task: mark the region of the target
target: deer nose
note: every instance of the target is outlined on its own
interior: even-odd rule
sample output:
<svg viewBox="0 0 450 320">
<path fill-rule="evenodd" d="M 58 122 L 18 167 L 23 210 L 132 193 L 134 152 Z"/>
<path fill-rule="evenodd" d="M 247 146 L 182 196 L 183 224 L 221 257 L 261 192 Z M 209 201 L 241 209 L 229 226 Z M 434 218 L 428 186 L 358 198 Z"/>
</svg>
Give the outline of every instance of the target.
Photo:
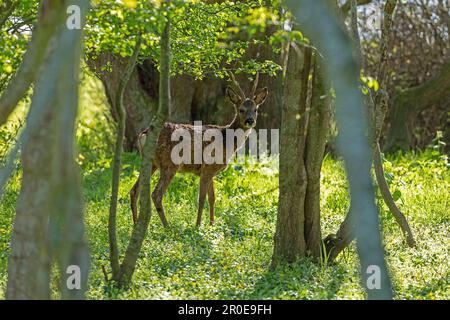
<svg viewBox="0 0 450 320">
<path fill-rule="evenodd" d="M 247 125 L 253 125 L 255 121 L 254 120 L 253 118 L 250 118 L 246 120 L 245 123 Z"/>
</svg>

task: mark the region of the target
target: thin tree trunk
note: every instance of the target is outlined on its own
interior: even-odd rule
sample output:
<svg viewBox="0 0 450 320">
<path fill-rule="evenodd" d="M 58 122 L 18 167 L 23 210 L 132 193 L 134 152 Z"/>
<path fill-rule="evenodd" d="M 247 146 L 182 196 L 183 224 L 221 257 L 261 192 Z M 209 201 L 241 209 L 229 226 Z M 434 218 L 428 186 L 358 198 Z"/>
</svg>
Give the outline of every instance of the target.
<svg viewBox="0 0 450 320">
<path fill-rule="evenodd" d="M 108 228 L 110 252 L 110 261 L 112 272 L 112 277 L 115 281 L 119 280 L 120 269 L 119 258 L 119 252 L 117 242 L 116 217 L 117 213 L 117 204 L 120 180 L 121 162 L 125 132 L 125 128 L 126 110 L 123 105 L 123 99 L 124 91 L 133 70 L 134 70 L 139 53 L 142 40 L 140 37 L 137 41 L 131 58 L 120 81 L 113 105 L 115 106 L 117 117 L 117 133 L 115 147 L 114 157 L 112 165 L 112 186 L 110 206 L 110 211 L 108 223 Z"/>
<path fill-rule="evenodd" d="M 51 152 L 52 156 L 52 180 L 53 196 L 49 225 L 50 249 L 59 266 L 61 276 L 59 285 L 62 299 L 84 299 L 87 286 L 90 256 L 85 237 L 84 214 L 84 208 L 82 202 L 81 177 L 80 171 L 76 161 L 75 143 L 76 127 L 76 120 L 79 101 L 78 97 L 79 89 L 80 64 L 82 49 L 82 30 L 70 30 L 64 25 L 61 29 L 58 41 L 58 46 L 53 56 L 48 59 L 52 65 L 48 67 L 57 71 L 57 103 L 53 108 L 55 115 L 54 131 L 55 143 Z M 72 288 L 68 286 L 68 277 L 73 274 L 67 272 L 70 266 L 75 266 L 79 268 L 80 288 Z M 83 26 L 85 22 L 85 13 L 90 5 L 88 0 L 77 0 L 70 3 L 80 6 Z"/>
<path fill-rule="evenodd" d="M 383 163 L 381 155 L 380 147 L 378 143 L 376 143 L 374 154 L 374 164 L 377 182 L 383 199 L 387 205 L 390 211 L 401 228 L 404 235 L 406 239 L 407 243 L 410 247 L 414 247 L 416 244 L 413 234 L 406 218 L 397 206 L 392 196 L 387 183 L 384 172 Z"/>
<path fill-rule="evenodd" d="M 377 91 L 373 99 L 367 101 L 367 106 L 370 110 L 372 123 L 372 135 L 374 140 L 373 147 L 373 163 L 378 186 L 383 199 L 399 225 L 400 226 L 409 246 L 414 247 L 415 241 L 411 230 L 406 218 L 397 206 L 392 196 L 385 178 L 383 164 L 379 142 L 383 126 L 388 103 L 387 98 L 382 91 Z M 388 0 L 385 5 L 382 32 L 382 36 L 380 48 L 380 61 L 377 74 L 377 79 L 381 88 L 384 88 L 387 81 L 388 67 L 388 49 L 390 45 L 389 35 L 389 31 L 393 22 L 393 15 L 397 4 L 397 0 Z"/>
<path fill-rule="evenodd" d="M 170 20 L 167 20 L 161 40 L 160 67 L 161 71 L 159 91 L 159 107 L 157 113 L 151 122 L 144 147 L 141 165 L 140 180 L 140 207 L 138 219 L 134 226 L 129 244 L 125 253 L 125 257 L 120 270 L 120 286 L 128 286 L 132 279 L 139 253 L 146 235 L 151 215 L 150 182 L 152 168 L 152 164 L 155 154 L 156 146 L 160 132 L 169 114 L 170 98 L 170 61 L 171 57 L 170 46 Z"/>
<path fill-rule="evenodd" d="M 8 262 L 8 278 L 6 294 L 6 299 L 16 300 L 43 299 L 50 299 L 50 294 L 49 282 L 50 278 L 50 257 L 48 245 L 48 225 L 52 187 L 49 178 L 52 174 L 52 168 L 47 164 L 51 163 L 52 155 L 48 151 L 47 146 L 54 144 L 55 138 L 48 124 L 53 120 L 51 109 L 46 108 L 45 113 L 40 114 L 38 123 L 38 130 L 33 130 L 29 140 L 22 148 L 22 184 L 16 207 L 16 214 L 13 227 L 11 243 L 11 252 Z M 35 90 L 39 92 L 42 86 L 38 83 Z M 37 108 L 34 103 L 30 108 Z"/>
</svg>

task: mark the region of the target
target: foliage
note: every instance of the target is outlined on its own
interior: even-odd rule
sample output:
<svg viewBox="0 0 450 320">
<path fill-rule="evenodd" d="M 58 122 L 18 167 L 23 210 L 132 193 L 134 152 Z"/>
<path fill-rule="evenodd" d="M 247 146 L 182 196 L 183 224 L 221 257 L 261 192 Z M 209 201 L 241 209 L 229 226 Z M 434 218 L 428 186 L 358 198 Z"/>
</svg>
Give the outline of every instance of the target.
<svg viewBox="0 0 450 320">
<path fill-rule="evenodd" d="M 17 1 L 0 1 L 0 21 L 4 18 L 6 19 L 4 24 L 0 26 L 0 93 L 2 92 L 22 61 L 23 54 L 30 39 L 31 27 L 35 20 L 36 16 L 38 2 L 31 0 Z M 14 9 L 8 18 L 3 16 L 7 11 L 8 3 L 14 4 Z"/>
<path fill-rule="evenodd" d="M 450 58 L 450 26 L 449 22 L 450 2 L 439 0 L 407 0 L 398 2 L 393 21 L 392 29 L 389 35 L 393 44 L 389 51 L 388 58 L 389 71 L 385 88 L 380 88 L 388 93 L 389 98 L 394 98 L 399 90 L 414 87 L 425 83 L 437 75 Z M 379 58 L 380 32 L 377 26 L 384 1 L 372 1 L 369 5 L 360 7 L 359 14 L 359 24 L 365 71 L 370 75 L 376 75 L 379 65 Z M 442 101 L 433 106 L 422 111 L 414 117 L 414 122 L 411 126 L 413 133 L 413 145 L 423 148 L 432 141 L 433 137 L 437 130 L 443 130 L 447 143 L 450 138 L 450 133 L 446 129 L 450 120 L 448 112 L 450 108 L 450 95 L 443 97 Z M 386 123 L 392 122 L 389 113 Z"/>
<path fill-rule="evenodd" d="M 93 264 L 88 297 L 92 299 L 180 299 L 185 298 L 238 299 L 363 299 L 364 293 L 358 282 L 358 267 L 356 253 L 353 246 L 337 260 L 337 264 L 323 267 L 306 260 L 291 266 L 281 266 L 274 271 L 268 271 L 272 251 L 277 199 L 277 178 L 276 159 L 260 163 L 249 160 L 244 164 L 236 165 L 226 170 L 218 179 L 217 225 L 194 228 L 198 180 L 190 175 L 176 177 L 170 187 L 165 200 L 172 225 L 170 230 L 163 229 L 156 214 L 152 218 L 148 237 L 145 241 L 132 289 L 119 291 L 105 284 L 101 268 L 108 265 L 107 214 L 111 171 L 102 164 L 91 164 L 98 168 L 84 175 L 84 195 L 87 202 L 88 236 L 93 256 Z M 447 191 L 450 186 L 450 175 L 443 161 L 430 161 L 428 153 L 417 154 L 404 154 L 391 158 L 390 172 L 394 172 L 402 194 L 401 205 L 413 223 L 413 228 L 420 231 L 418 250 L 408 248 L 404 243 L 400 231 L 385 207 L 382 212 L 386 252 L 398 299 L 450 299 L 448 281 L 450 271 L 447 264 L 448 252 L 445 239 L 449 224 Z M 329 232 L 335 230 L 345 215 L 348 204 L 345 179 L 341 163 L 327 158 L 324 166 L 322 200 L 324 231 Z M 121 188 L 119 202 L 119 238 L 123 250 L 131 228 L 131 217 L 128 200 L 128 191 L 135 179 L 139 162 L 135 154 L 125 154 L 124 160 L 123 184 Z M 10 230 L 19 180 L 17 176 L 1 206 L 0 271 L 0 286 L 4 288 Z"/>
<path fill-rule="evenodd" d="M 353 245 L 339 257 L 335 265 L 317 265 L 306 259 L 291 266 L 282 265 L 274 271 L 267 270 L 271 260 L 278 194 L 278 163 L 276 157 L 257 162 L 250 158 L 241 163 L 235 163 L 219 176 L 216 182 L 217 198 L 216 205 L 217 217 L 215 226 L 194 227 L 196 212 L 198 179 L 190 175 L 180 175 L 175 178 L 164 199 L 171 228 L 164 230 L 157 215 L 152 217 L 149 233 L 143 247 L 131 289 L 118 291 L 105 283 L 101 267 L 108 267 L 108 238 L 107 227 L 111 173 L 110 162 L 112 155 L 111 146 L 101 131 L 109 126 L 101 116 L 107 108 L 101 95 L 95 96 L 97 83 L 86 80 L 83 86 L 82 102 L 77 137 L 79 144 L 87 215 L 86 219 L 93 264 L 88 293 L 89 299 L 174 299 L 191 298 L 230 299 L 362 299 L 365 293 L 359 284 L 358 259 Z M 398 204 L 408 217 L 416 234 L 420 234 L 417 250 L 407 247 L 397 225 L 379 197 L 387 260 L 393 280 L 397 299 L 450 299 L 450 289 L 448 282 L 450 274 L 447 235 L 450 224 L 448 193 L 450 186 L 450 172 L 447 158 L 432 146 L 426 150 L 416 153 L 400 153 L 387 157 L 385 164 L 387 174 L 391 175 L 390 185 L 401 192 Z M 327 157 L 324 162 L 321 187 L 323 232 L 327 234 L 337 229 L 348 209 L 347 185 L 342 163 Z M 20 182 L 20 171 L 12 180 L 0 205 L 0 299 L 4 296 L 11 229 Z M 132 225 L 128 193 L 138 174 L 139 159 L 136 154 L 126 153 L 123 158 L 122 183 L 119 194 L 118 223 L 119 244 L 123 253 Z M 52 284 L 56 296 L 57 278 Z M 152 180 L 154 185 L 157 175 Z"/>
<path fill-rule="evenodd" d="M 278 194 L 278 163 L 276 158 L 257 162 L 249 157 L 244 163 L 234 163 L 217 178 L 217 225 L 194 228 L 198 180 L 190 175 L 176 176 L 165 197 L 171 229 L 163 229 L 157 215 L 153 216 L 148 237 L 144 244 L 132 289 L 118 291 L 105 283 L 101 268 L 109 265 L 107 226 L 111 175 L 112 129 L 105 97 L 97 94 L 102 88 L 93 80 L 87 77 L 83 82 L 77 140 L 80 149 L 78 160 L 83 172 L 84 198 L 87 208 L 86 220 L 93 261 L 88 295 L 90 299 L 168 298 L 172 299 L 189 298 L 247 298 L 320 299 L 363 298 L 364 294 L 358 283 L 359 275 L 356 252 L 353 246 L 331 266 L 317 265 L 306 259 L 292 266 L 282 265 L 273 271 L 268 271 L 272 253 Z M 268 41 L 265 31 L 284 22 L 278 10 L 268 10 L 261 1 L 226 2 L 209 4 L 198 1 L 183 2 L 175 1 L 166 11 L 159 8 L 160 1 L 125 1 L 102 0 L 92 9 L 87 32 L 87 55 L 91 56 L 105 50 L 124 56 L 130 56 L 136 34 L 144 34 L 146 45 L 142 58 L 158 59 L 160 26 L 166 14 L 178 24 L 173 34 L 174 72 L 186 72 L 201 77 L 212 71 L 219 73 L 223 62 L 248 73 L 260 69 L 270 73 L 278 68 L 273 62 L 248 60 L 240 63 L 248 46 Z M 442 154 L 442 139 L 438 134 L 435 145 L 420 152 L 388 156 L 385 160 L 386 174 L 398 205 L 406 212 L 415 232 L 420 235 L 417 250 L 407 248 L 398 227 L 380 199 L 385 248 L 397 299 L 450 299 L 448 255 L 448 244 L 449 212 L 448 193 L 450 182 L 448 157 Z M 0 46 L 5 49 L 0 53 L 0 92 L 19 64 L 29 38 L 26 33 L 14 31 L 15 25 L 26 22 L 23 27 L 31 27 L 37 1 L 20 1 L 12 16 L 1 29 Z M 344 218 L 348 208 L 347 185 L 341 162 L 326 157 L 322 177 L 322 210 L 324 235 L 333 232 Z M 20 171 L 15 174 L 0 204 L 0 299 L 4 296 L 11 229 L 21 177 Z M 139 161 L 137 154 L 126 153 L 123 158 L 122 184 L 119 195 L 119 241 L 123 253 L 132 226 L 128 193 L 137 176 Z M 0 129 L 0 158 L 14 144 L 21 122 L 20 118 Z M 291 32 L 277 31 L 269 40 L 274 47 L 286 38 L 306 41 L 300 31 Z M 361 80 L 366 89 L 377 90 L 377 83 L 364 75 Z M 53 288 L 56 295 L 58 281 L 54 278 Z"/>
<path fill-rule="evenodd" d="M 267 6 L 263 6 L 261 1 L 250 1 L 234 2 L 230 1 L 207 3 L 200 1 L 173 1 L 165 7 L 160 7 L 160 1 L 138 1 L 134 9 L 112 0 L 99 1 L 94 7 L 88 20 L 87 31 L 87 54 L 90 59 L 101 52 L 110 52 L 124 57 L 130 56 L 137 35 L 143 34 L 144 43 L 141 55 L 141 59 L 149 58 L 157 62 L 159 58 L 159 37 L 161 33 L 162 21 L 168 17 L 173 20 L 172 40 L 173 64 L 171 68 L 174 73 L 188 73 L 200 78 L 206 73 L 221 71 L 223 62 L 227 65 L 237 64 L 234 69 L 238 68 L 253 73 L 257 70 L 262 70 L 273 74 L 278 68 L 274 62 L 268 61 L 255 61 L 241 62 L 250 43 L 256 44 L 264 40 L 264 33 L 267 27 L 280 24 L 281 17 L 279 12 Z M 223 71 L 218 73 L 223 77 Z M 248 40 L 252 38 L 257 40 Z"/>
</svg>

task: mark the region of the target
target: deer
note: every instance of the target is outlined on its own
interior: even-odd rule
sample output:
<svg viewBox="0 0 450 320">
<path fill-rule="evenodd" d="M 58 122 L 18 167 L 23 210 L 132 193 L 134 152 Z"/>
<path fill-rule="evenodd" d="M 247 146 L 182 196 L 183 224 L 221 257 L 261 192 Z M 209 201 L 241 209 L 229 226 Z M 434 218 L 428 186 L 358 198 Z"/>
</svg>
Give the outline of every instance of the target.
<svg viewBox="0 0 450 320">
<path fill-rule="evenodd" d="M 203 125 L 199 128 L 191 124 L 178 124 L 169 122 L 165 123 L 160 133 L 153 162 L 151 175 L 159 169 L 160 177 L 151 195 L 154 204 L 163 226 L 167 229 L 169 225 L 166 217 L 162 199 L 172 180 L 178 172 L 182 173 L 186 172 L 195 174 L 200 177 L 196 226 L 200 226 L 206 197 L 208 195 L 210 224 L 214 225 L 215 203 L 214 177 L 224 170 L 233 156 L 245 143 L 252 130 L 256 125 L 259 107 L 265 102 L 268 95 L 267 87 L 258 90 L 259 71 L 256 75 L 250 94 L 247 96 L 237 82 L 233 73 L 229 71 L 229 75 L 232 85 L 228 85 L 226 89 L 226 95 L 234 107 L 234 117 L 230 124 L 224 126 L 214 125 Z M 192 137 L 196 130 L 201 130 L 202 133 L 209 129 L 218 129 L 225 141 L 227 129 L 240 129 L 244 131 L 244 138 L 235 145 L 234 139 L 232 144 L 224 144 L 224 160 L 220 163 L 206 163 L 196 164 L 174 163 L 171 157 L 172 150 L 179 141 L 172 141 L 173 132 L 180 129 L 187 130 Z M 135 224 L 138 218 L 137 207 L 139 192 L 139 177 L 130 191 L 130 198 L 133 220 Z M 141 156 L 148 128 L 138 134 L 138 148 Z M 202 142 L 204 148 L 209 142 Z"/>
</svg>

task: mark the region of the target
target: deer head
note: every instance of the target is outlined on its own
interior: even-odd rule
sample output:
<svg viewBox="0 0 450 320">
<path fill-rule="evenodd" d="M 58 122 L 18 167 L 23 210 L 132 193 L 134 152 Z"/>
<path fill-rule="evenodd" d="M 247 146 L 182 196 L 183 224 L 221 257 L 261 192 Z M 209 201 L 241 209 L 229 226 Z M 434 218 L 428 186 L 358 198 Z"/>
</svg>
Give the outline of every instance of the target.
<svg viewBox="0 0 450 320">
<path fill-rule="evenodd" d="M 230 77 L 235 87 L 234 89 L 230 86 L 227 87 L 226 94 L 230 100 L 233 104 L 235 108 L 236 115 L 234 121 L 240 128 L 247 130 L 255 127 L 257 119 L 259 107 L 264 103 L 268 95 L 268 91 L 267 87 L 257 90 L 259 79 L 259 71 L 257 74 L 253 86 L 252 90 L 248 98 L 237 82 L 233 74 L 230 71 Z"/>
</svg>

